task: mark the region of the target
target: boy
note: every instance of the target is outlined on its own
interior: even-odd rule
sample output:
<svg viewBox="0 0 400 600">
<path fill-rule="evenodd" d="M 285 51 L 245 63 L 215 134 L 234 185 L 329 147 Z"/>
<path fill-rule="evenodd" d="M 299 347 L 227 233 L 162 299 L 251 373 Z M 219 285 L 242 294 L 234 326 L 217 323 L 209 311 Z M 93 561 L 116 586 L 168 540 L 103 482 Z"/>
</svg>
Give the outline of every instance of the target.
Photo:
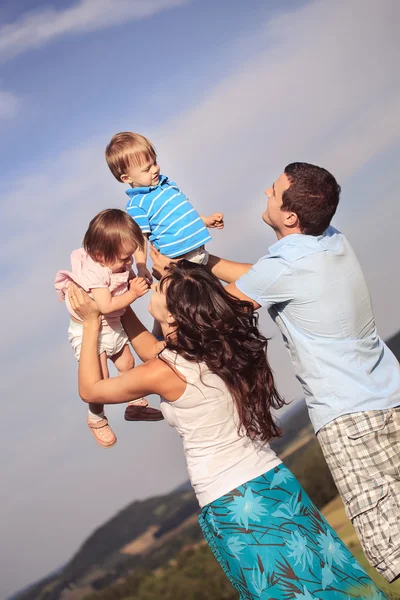
<svg viewBox="0 0 400 600">
<path fill-rule="evenodd" d="M 223 216 L 220 212 L 207 217 L 199 215 L 183 192 L 166 175 L 161 175 L 155 150 L 150 141 L 140 134 L 129 132 L 122 132 L 114 135 L 107 146 L 105 153 L 107 163 L 112 173 L 117 180 L 131 186 L 126 192 L 129 198 L 126 207 L 127 213 L 137 222 L 143 233 L 160 252 L 170 258 L 183 258 L 199 264 L 207 264 L 208 254 L 204 245 L 212 239 L 206 228 L 224 228 Z M 134 254 L 139 276 L 143 277 L 151 284 L 152 276 L 146 266 L 147 241 L 143 250 L 139 248 Z"/>
</svg>

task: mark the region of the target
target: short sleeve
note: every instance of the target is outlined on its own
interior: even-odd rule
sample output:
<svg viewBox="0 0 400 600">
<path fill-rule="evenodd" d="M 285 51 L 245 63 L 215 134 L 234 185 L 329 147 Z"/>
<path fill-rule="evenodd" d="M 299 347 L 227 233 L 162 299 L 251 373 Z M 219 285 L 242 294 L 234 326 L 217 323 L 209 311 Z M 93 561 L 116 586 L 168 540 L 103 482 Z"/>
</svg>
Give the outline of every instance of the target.
<svg viewBox="0 0 400 600">
<path fill-rule="evenodd" d="M 281 257 L 271 256 L 267 255 L 259 260 L 252 268 L 235 282 L 236 287 L 244 294 L 262 306 L 268 308 L 275 304 L 288 301 L 293 299 L 293 280 L 289 266 Z"/>
<path fill-rule="evenodd" d="M 148 216 L 146 212 L 143 208 L 136 205 L 130 205 L 129 202 L 126 208 L 126 211 L 139 226 L 143 233 L 151 233 Z"/>
<path fill-rule="evenodd" d="M 101 288 L 109 288 L 110 282 L 110 272 L 108 268 L 101 265 L 89 259 L 86 264 L 82 268 L 80 276 L 80 283 L 84 289 L 88 291 L 92 289 Z"/>
</svg>

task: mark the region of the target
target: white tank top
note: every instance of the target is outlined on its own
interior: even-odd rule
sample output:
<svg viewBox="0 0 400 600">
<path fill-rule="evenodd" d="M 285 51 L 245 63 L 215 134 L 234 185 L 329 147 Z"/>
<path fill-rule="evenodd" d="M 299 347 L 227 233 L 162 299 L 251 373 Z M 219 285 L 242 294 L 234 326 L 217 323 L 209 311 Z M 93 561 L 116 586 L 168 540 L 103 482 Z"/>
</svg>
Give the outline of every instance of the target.
<svg viewBox="0 0 400 600">
<path fill-rule="evenodd" d="M 233 398 L 222 379 L 209 371 L 206 365 L 190 362 L 170 350 L 164 350 L 162 357 L 169 362 L 186 378 L 187 384 L 186 390 L 178 400 L 170 403 L 162 397 L 160 407 L 167 423 L 176 429 L 182 438 L 190 480 L 201 507 L 217 499 L 239 486 L 281 464 L 281 462 L 269 445 L 239 435 L 237 430 L 238 418 Z"/>
</svg>

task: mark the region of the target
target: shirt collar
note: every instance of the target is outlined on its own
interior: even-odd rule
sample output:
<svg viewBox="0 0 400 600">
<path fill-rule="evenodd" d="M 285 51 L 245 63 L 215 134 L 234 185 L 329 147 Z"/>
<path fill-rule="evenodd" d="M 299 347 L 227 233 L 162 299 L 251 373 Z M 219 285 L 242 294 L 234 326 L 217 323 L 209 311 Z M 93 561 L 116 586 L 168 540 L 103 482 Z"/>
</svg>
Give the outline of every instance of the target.
<svg viewBox="0 0 400 600">
<path fill-rule="evenodd" d="M 269 247 L 269 255 L 280 255 L 282 248 L 295 247 L 299 249 L 309 250 L 334 249 L 340 240 L 341 236 L 340 232 L 330 225 L 326 231 L 322 234 L 318 236 L 315 236 L 303 234 L 292 234 L 285 236 Z"/>
<path fill-rule="evenodd" d="M 130 187 L 126 190 L 126 194 L 131 197 L 132 197 L 138 194 L 144 194 L 154 190 L 168 181 L 168 177 L 164 175 L 160 174 L 158 183 L 156 186 L 152 186 L 134 187 L 135 188 Z"/>
</svg>

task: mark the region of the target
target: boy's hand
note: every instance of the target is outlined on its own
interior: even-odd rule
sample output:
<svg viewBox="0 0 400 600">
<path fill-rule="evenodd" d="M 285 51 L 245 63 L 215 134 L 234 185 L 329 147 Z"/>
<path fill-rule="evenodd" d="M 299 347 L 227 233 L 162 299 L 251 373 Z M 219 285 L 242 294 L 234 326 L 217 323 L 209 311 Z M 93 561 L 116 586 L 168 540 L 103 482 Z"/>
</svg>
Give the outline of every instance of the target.
<svg viewBox="0 0 400 600">
<path fill-rule="evenodd" d="M 149 290 L 149 286 L 146 280 L 142 277 L 136 277 L 130 280 L 129 285 L 129 290 L 134 297 L 132 302 L 138 298 L 146 294 Z"/>
<path fill-rule="evenodd" d="M 202 217 L 203 222 L 206 227 L 211 228 L 215 228 L 222 229 L 224 226 L 224 215 L 221 213 L 215 213 L 210 216 L 207 217 L 203 216 Z"/>
<path fill-rule="evenodd" d="M 167 269 L 171 262 L 177 262 L 172 259 L 162 254 L 152 245 L 151 246 L 150 256 L 154 263 L 153 268 L 153 274 L 156 279 L 160 279 L 167 271 Z"/>
<path fill-rule="evenodd" d="M 147 268 L 145 263 L 138 263 L 136 264 L 138 275 L 138 277 L 144 278 L 148 284 L 149 285 L 153 284 L 153 279 L 152 275 L 148 269 Z"/>
</svg>

